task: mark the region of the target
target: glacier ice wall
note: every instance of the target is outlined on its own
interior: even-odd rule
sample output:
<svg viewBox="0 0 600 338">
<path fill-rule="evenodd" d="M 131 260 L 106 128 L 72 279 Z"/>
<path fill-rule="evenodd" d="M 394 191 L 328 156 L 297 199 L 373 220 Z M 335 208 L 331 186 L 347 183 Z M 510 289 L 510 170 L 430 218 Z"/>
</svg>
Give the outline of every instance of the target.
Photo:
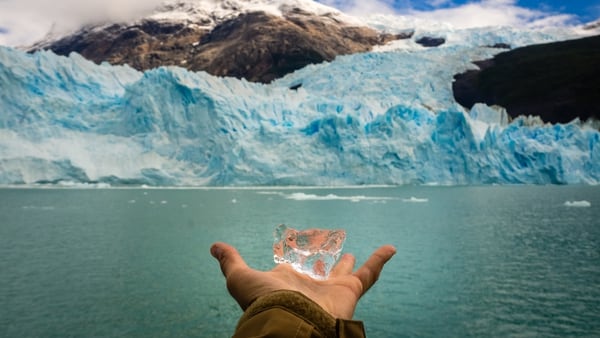
<svg viewBox="0 0 600 338">
<path fill-rule="evenodd" d="M 471 184 L 514 183 L 597 184 L 600 180 L 600 132 L 576 121 L 566 125 L 545 125 L 532 118 L 521 118 L 509 123 L 504 111 L 482 105 L 466 111 L 454 102 L 451 86 L 452 75 L 474 67 L 470 61 L 492 56 L 497 50 L 474 46 L 470 38 L 469 44 L 451 43 L 441 49 L 401 49 L 339 57 L 333 62 L 310 66 L 267 85 L 191 72 L 178 68 L 160 68 L 142 73 L 125 66 L 95 65 L 74 54 L 69 57 L 60 57 L 48 52 L 29 54 L 0 46 L 0 184 L 27 184 L 64 182 L 192 186 L 201 185 L 347 185 L 370 184 Z M 477 43 L 485 46 L 485 39 L 510 39 L 487 32 Z"/>
</svg>

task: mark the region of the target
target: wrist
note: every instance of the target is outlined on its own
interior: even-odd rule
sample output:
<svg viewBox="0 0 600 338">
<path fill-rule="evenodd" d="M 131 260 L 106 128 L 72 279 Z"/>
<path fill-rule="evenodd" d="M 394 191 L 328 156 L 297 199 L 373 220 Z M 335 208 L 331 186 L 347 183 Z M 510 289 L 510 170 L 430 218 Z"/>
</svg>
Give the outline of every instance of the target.
<svg viewBox="0 0 600 338">
<path fill-rule="evenodd" d="M 340 336 L 340 333 L 351 331 L 361 333 L 364 337 L 364 329 L 361 321 L 357 321 L 343 320 L 335 318 L 315 302 L 300 292 L 288 290 L 280 290 L 269 293 L 258 298 L 248 307 L 240 319 L 236 330 L 239 330 L 246 323 L 256 316 L 269 310 L 278 309 L 288 312 L 297 317 L 321 333 L 323 337 L 335 337 Z"/>
</svg>

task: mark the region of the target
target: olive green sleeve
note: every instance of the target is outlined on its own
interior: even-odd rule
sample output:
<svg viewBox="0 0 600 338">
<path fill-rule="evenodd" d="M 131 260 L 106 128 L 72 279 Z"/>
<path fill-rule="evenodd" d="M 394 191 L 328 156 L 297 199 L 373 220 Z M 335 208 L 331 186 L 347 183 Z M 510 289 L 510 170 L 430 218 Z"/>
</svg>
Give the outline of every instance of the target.
<svg viewBox="0 0 600 338">
<path fill-rule="evenodd" d="M 317 304 L 299 292 L 284 290 L 280 290 L 260 297 L 252 303 L 239 320 L 234 337 L 235 338 L 262 337 L 293 337 L 300 338 L 319 337 L 323 338 L 336 337 L 344 338 L 349 337 L 355 338 L 365 337 L 363 322 L 357 321 L 336 319 Z"/>
</svg>

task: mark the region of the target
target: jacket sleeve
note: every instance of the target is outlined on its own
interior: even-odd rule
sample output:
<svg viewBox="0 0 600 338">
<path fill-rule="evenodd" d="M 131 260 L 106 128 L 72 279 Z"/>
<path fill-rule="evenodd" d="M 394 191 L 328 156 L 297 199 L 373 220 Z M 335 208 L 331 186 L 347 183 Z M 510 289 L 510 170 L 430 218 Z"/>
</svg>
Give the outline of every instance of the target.
<svg viewBox="0 0 600 338">
<path fill-rule="evenodd" d="M 335 319 L 317 304 L 299 292 L 284 290 L 280 290 L 260 297 L 251 304 L 239 320 L 235 333 L 233 338 L 268 337 L 323 338 L 336 337 L 344 338 L 348 337 L 357 338 L 365 337 L 363 323 L 359 321 Z"/>
</svg>

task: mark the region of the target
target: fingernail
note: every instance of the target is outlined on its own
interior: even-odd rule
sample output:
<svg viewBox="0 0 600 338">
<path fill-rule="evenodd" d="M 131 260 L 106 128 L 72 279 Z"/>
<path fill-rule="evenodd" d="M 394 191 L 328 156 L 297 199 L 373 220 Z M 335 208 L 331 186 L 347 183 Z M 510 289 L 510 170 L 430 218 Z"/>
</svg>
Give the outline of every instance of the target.
<svg viewBox="0 0 600 338">
<path fill-rule="evenodd" d="M 211 251 L 212 256 L 218 259 L 220 258 L 223 251 L 221 247 L 217 245 L 213 245 L 211 248 L 210 253 Z"/>
</svg>

